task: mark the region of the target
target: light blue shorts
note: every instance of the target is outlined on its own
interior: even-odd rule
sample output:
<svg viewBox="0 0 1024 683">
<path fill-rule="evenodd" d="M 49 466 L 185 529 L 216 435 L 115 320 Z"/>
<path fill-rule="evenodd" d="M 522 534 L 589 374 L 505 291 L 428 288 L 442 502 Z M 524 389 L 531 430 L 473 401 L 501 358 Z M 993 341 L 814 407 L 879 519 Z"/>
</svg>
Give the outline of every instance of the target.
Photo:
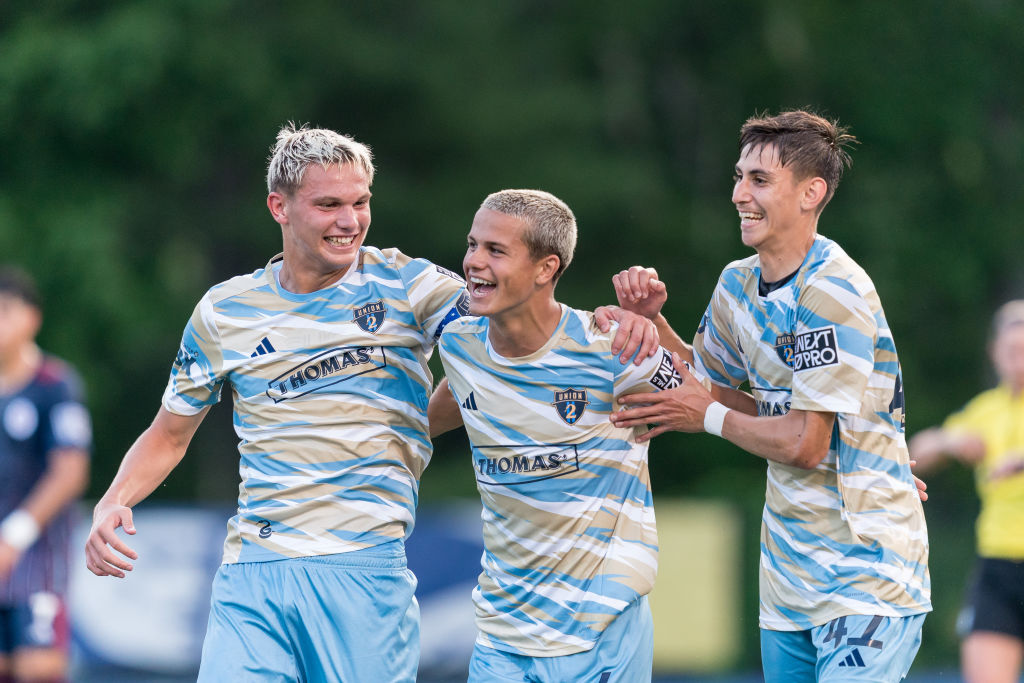
<svg viewBox="0 0 1024 683">
<path fill-rule="evenodd" d="M 906 676 L 920 646 L 924 614 L 907 617 L 889 617 L 857 615 L 841 617 L 813 629 L 798 631 L 783 631 L 761 630 L 761 656 L 765 683 L 810 683 L 830 681 L 837 683 L 848 681 L 879 683 L 898 683 Z"/>
<path fill-rule="evenodd" d="M 396 541 L 363 550 L 340 554 L 272 561 L 221 565 L 214 580 L 208 629 L 203 647 L 198 683 L 302 681 L 308 683 L 414 683 L 419 659 L 419 608 L 414 596 L 417 581 L 406 565 L 403 541 Z"/>
<path fill-rule="evenodd" d="M 591 650 L 568 655 L 545 657 L 528 656 L 499 650 L 476 644 L 470 663 L 469 683 L 642 683 L 651 681 L 653 658 L 653 623 L 647 597 L 643 596 L 633 603 L 606 628 Z"/>
</svg>

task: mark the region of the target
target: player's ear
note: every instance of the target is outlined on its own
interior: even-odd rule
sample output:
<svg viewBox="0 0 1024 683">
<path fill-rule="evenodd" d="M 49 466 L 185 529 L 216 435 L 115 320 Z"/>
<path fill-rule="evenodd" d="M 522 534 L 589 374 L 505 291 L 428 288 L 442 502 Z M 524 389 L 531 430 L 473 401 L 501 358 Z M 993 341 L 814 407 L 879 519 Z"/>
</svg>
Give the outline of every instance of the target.
<svg viewBox="0 0 1024 683">
<path fill-rule="evenodd" d="M 827 183 L 822 177 L 814 177 L 806 181 L 801 203 L 804 210 L 811 211 L 817 211 L 821 206 L 824 201 L 827 194 Z"/>
<path fill-rule="evenodd" d="M 287 217 L 284 209 L 285 205 L 285 198 L 280 192 L 271 192 L 267 198 L 267 206 L 274 220 L 280 224 L 287 222 Z"/>
<path fill-rule="evenodd" d="M 536 280 L 537 284 L 543 285 L 554 279 L 555 276 L 558 272 L 560 265 L 560 259 L 556 254 L 551 254 L 537 261 L 538 270 Z"/>
</svg>

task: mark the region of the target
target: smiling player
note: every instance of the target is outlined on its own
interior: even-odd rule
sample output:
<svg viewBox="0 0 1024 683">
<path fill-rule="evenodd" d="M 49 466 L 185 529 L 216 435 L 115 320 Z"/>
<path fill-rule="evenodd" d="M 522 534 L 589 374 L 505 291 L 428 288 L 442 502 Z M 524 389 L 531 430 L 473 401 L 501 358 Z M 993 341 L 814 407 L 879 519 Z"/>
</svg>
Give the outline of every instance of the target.
<svg viewBox="0 0 1024 683">
<path fill-rule="evenodd" d="M 865 681 L 894 683 L 906 675 L 919 647 L 924 614 L 931 610 L 926 525 L 905 442 L 903 386 L 894 342 L 872 280 L 834 241 L 817 234 L 818 220 L 851 159 L 844 148 L 855 140 L 836 124 L 807 111 L 788 111 L 772 117 L 751 118 L 742 127 L 732 200 L 739 214 L 741 238 L 757 255 L 729 264 L 722 273 L 690 348 L 673 333 L 660 313 L 666 290 L 648 269 L 634 268 L 615 277 L 620 304 L 656 319 L 663 339 L 719 387 L 714 395 L 688 379 L 679 388 L 657 394 L 623 397 L 622 404 L 646 404 L 611 415 L 619 426 L 658 423 L 645 439 L 670 430 L 713 433 L 768 461 L 768 479 L 760 546 L 760 620 L 763 670 L 766 682 Z M 734 401 L 730 390 L 747 383 L 757 405 Z"/>
<path fill-rule="evenodd" d="M 551 194 L 534 190 L 505 190 L 488 196 L 474 217 L 463 265 L 470 293 L 469 316 L 450 324 L 441 337 L 439 350 L 447 378 L 433 394 L 429 410 L 432 435 L 464 423 L 472 446 L 472 464 L 482 501 L 485 549 L 479 583 L 473 594 L 479 631 L 468 680 L 481 683 L 539 681 L 650 681 L 653 651 L 653 628 L 647 599 L 656 575 L 658 544 L 647 463 L 647 447 L 636 440 L 637 430 L 615 428 L 608 419 L 616 398 L 630 392 L 669 388 L 680 380 L 665 350 L 634 364 L 620 364 L 612 347 L 612 334 L 599 329 L 595 315 L 565 306 L 554 299 L 554 286 L 571 261 L 576 241 L 576 221 L 569 207 Z"/>
</svg>

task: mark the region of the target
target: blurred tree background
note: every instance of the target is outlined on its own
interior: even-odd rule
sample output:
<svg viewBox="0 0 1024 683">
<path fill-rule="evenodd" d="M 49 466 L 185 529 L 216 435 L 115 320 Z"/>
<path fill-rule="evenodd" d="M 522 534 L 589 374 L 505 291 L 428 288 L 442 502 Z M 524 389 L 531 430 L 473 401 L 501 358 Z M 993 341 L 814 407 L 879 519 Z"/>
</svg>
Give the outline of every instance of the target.
<svg viewBox="0 0 1024 683">
<path fill-rule="evenodd" d="M 280 249 L 280 232 L 265 210 L 265 162 L 278 127 L 289 120 L 333 128 L 372 145 L 378 165 L 370 244 L 392 246 L 458 270 L 471 217 L 485 194 L 508 186 L 545 188 L 566 200 L 578 215 L 581 233 L 577 259 L 558 287 L 561 300 L 585 308 L 612 302 L 611 274 L 636 262 L 657 267 L 671 291 L 666 313 L 681 331 L 693 331 L 723 265 L 746 254 L 729 199 L 738 128 L 752 113 L 804 106 L 841 119 L 860 140 L 853 166 L 819 226 L 867 269 L 880 291 L 904 364 L 909 433 L 935 423 L 992 382 L 984 350 L 991 313 L 1002 300 L 1024 295 L 1021 163 L 1024 158 L 1024 81 L 1016 70 L 1024 59 L 1024 5 L 1008 0 L 869 3 L 729 0 L 719 3 L 574 1 L 285 3 L 185 0 L 151 3 L 84 0 L 0 3 L 0 261 L 20 263 L 36 275 L 46 296 L 43 346 L 77 364 L 87 381 L 95 424 L 96 455 L 91 496 L 105 490 L 125 450 L 153 417 L 186 319 L 205 289 L 229 276 L 261 267 Z M 727 498 L 741 507 L 745 521 L 745 656 L 737 667 L 756 667 L 756 547 L 764 484 L 764 463 L 711 436 L 665 435 L 651 448 L 655 495 Z M 936 611 L 926 624 L 921 666 L 956 666 L 953 623 L 972 556 L 976 502 L 968 472 L 953 467 L 930 478 L 929 516 Z M 187 457 L 154 498 L 228 501 L 235 497 L 237 459 L 228 406 L 214 410 Z M 442 438 L 421 490 L 424 501 L 474 493 L 461 436 Z"/>
</svg>

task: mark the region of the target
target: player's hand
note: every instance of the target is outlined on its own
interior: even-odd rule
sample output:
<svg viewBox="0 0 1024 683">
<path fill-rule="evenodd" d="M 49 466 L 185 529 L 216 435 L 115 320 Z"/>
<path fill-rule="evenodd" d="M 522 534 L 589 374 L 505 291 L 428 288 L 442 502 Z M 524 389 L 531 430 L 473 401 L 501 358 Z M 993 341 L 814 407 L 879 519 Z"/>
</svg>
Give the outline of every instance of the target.
<svg viewBox="0 0 1024 683">
<path fill-rule="evenodd" d="M 915 475 L 912 474 L 919 498 L 923 502 L 927 501 L 929 496 L 926 491 L 927 485 L 924 481 Z M 909 463 L 912 470 L 917 464 L 916 460 L 911 459 Z"/>
<path fill-rule="evenodd" d="M 95 507 L 94 520 L 85 548 L 87 568 L 97 576 L 113 576 L 124 579 L 125 572 L 133 570 L 133 565 L 121 556 L 134 560 L 138 558 L 137 553 L 122 541 L 114 531 L 121 526 L 127 534 L 134 535 L 136 531 L 133 522 L 131 509 L 125 506 L 101 502 Z"/>
<path fill-rule="evenodd" d="M 659 350 L 660 338 L 656 325 L 649 319 L 616 306 L 603 306 L 595 309 L 595 320 L 602 331 L 608 332 L 611 320 L 618 322 L 619 326 L 612 343 L 611 351 L 618 356 L 621 364 L 627 364 L 632 357 L 635 365 L 640 365 L 644 359 L 654 355 Z"/>
<path fill-rule="evenodd" d="M 618 302 L 621 307 L 649 319 L 654 319 L 660 312 L 667 299 L 667 289 L 665 283 L 659 280 L 656 269 L 639 266 L 633 266 L 613 276 L 612 280 Z"/>
<path fill-rule="evenodd" d="M 659 392 L 630 394 L 619 397 L 618 403 L 628 407 L 609 416 L 615 426 L 624 428 L 644 426 L 650 424 L 655 425 L 651 430 L 637 437 L 637 442 L 643 442 L 668 431 L 703 432 L 705 410 L 714 399 L 704 386 L 692 375 L 679 355 L 674 353 L 672 357 L 674 366 L 683 380 L 680 386 Z"/>
</svg>

